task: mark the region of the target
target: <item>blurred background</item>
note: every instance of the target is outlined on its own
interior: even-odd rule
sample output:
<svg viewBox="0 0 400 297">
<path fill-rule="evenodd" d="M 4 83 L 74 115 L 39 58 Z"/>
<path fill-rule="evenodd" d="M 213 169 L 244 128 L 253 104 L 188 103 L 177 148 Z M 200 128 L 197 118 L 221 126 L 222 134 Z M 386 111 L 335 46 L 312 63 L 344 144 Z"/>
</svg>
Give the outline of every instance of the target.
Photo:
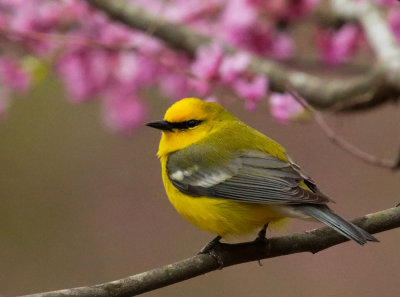
<svg viewBox="0 0 400 297">
<path fill-rule="evenodd" d="M 101 108 L 97 101 L 78 106 L 68 103 L 60 82 L 50 78 L 39 84 L 28 94 L 13 101 L 0 128 L 0 272 L 0 296 L 11 296 L 100 283 L 131 275 L 192 256 L 214 236 L 197 229 L 178 215 L 168 201 L 162 185 L 159 161 L 156 156 L 160 133 L 142 125 L 129 138 L 110 133 L 101 122 Z M 147 296 L 398 296 L 400 230 L 396 229 L 376 235 L 381 243 L 370 243 L 361 247 L 351 241 L 315 254 L 298 254 L 265 260 L 261 267 L 255 262 L 231 267 L 148 293 Z M 365 164 L 333 145 L 312 121 L 304 124 L 278 125 L 270 119 L 265 101 L 252 114 L 244 110 L 243 102 L 233 101 L 226 107 L 250 125 L 283 144 L 292 156 L 315 180 L 323 191 L 337 202 L 332 208 L 347 219 L 395 206 L 400 202 L 399 189 L 399 174 Z M 396 155 L 400 122 L 398 106 L 387 105 L 372 112 L 328 117 L 329 122 L 342 136 L 373 154 L 389 158 Z M 160 119 L 171 102 L 156 96 L 147 96 L 151 120 Z M 309 223 L 293 220 L 288 230 L 271 231 L 268 235 L 273 236 L 319 227 L 319 223 Z"/>
<path fill-rule="evenodd" d="M 202 98 L 220 100 L 228 110 L 250 125 L 284 145 L 293 159 L 316 181 L 321 190 L 337 202 L 332 207 L 338 214 L 349 219 L 392 207 L 400 203 L 400 173 L 364 163 L 331 143 L 312 119 L 296 121 L 300 112 L 293 100 L 280 93 L 286 82 L 280 81 L 281 89 L 270 83 L 272 75 L 248 72 L 249 53 L 263 59 L 279 61 L 288 67 L 312 73 L 329 85 L 331 77 L 346 83 L 348 78 L 366 78 L 386 53 L 393 53 L 382 45 L 370 42 L 364 33 L 374 27 L 332 10 L 329 4 L 337 1 L 254 1 L 240 0 L 230 1 L 132 0 L 123 2 L 143 7 L 157 16 L 145 31 L 132 29 L 111 20 L 87 3 L 117 3 L 113 1 L 45 0 L 0 0 L 0 297 L 92 285 L 118 279 L 190 257 L 215 236 L 199 230 L 180 217 L 169 202 L 163 188 L 159 161 L 156 156 L 161 132 L 143 126 L 146 121 L 161 119 L 173 100 L 196 94 Z M 145 296 L 231 296 L 323 297 L 344 296 L 400 296 L 399 277 L 400 228 L 377 234 L 380 243 L 369 243 L 362 247 L 350 241 L 315 254 L 297 254 L 266 260 L 234 266 L 151 292 Z M 391 159 L 398 155 L 400 122 L 398 101 L 400 87 L 376 77 L 367 95 L 363 90 L 353 94 L 356 99 L 371 99 L 382 88 L 387 102 L 368 111 L 333 113 L 337 106 L 331 106 L 325 116 L 330 125 L 340 136 L 373 155 Z M 239 55 L 225 55 L 220 44 L 197 48 L 196 53 L 171 50 L 164 41 L 151 36 L 163 24 L 158 17 L 183 24 L 238 48 Z M 386 28 L 384 36 L 392 36 L 391 46 L 398 50 L 400 39 L 400 1 L 375 0 L 383 16 L 379 28 Z M 318 227 L 322 224 L 293 220 L 286 230 L 270 230 L 267 236 L 277 236 Z M 324 95 L 329 90 L 322 82 L 316 89 L 311 80 L 311 93 Z M 355 100 L 345 97 L 347 103 L 354 104 Z M 393 66 L 384 77 L 391 77 Z M 351 5 L 357 1 L 340 1 Z"/>
</svg>

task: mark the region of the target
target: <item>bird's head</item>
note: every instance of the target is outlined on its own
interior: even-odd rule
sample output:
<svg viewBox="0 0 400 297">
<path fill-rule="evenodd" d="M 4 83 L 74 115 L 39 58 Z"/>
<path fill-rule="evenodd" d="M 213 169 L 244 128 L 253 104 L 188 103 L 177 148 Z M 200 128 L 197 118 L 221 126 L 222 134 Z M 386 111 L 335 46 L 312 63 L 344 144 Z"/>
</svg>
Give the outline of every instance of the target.
<svg viewBox="0 0 400 297">
<path fill-rule="evenodd" d="M 185 98 L 173 104 L 167 111 L 163 120 L 151 122 L 146 124 L 147 126 L 158 129 L 162 131 L 162 137 L 160 143 L 158 155 L 162 156 L 184 148 L 203 139 L 212 133 L 214 130 L 223 125 L 224 122 L 234 117 L 220 106 L 218 103 L 206 102 L 196 98 Z"/>
</svg>

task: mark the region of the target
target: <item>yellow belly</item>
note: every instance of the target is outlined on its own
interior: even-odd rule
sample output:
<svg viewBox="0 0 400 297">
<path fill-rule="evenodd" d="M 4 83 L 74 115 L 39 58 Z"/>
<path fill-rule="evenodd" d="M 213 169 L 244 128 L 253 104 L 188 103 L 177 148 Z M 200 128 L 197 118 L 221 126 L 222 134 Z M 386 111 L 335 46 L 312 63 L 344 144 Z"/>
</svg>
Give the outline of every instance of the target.
<svg viewBox="0 0 400 297">
<path fill-rule="evenodd" d="M 261 228 L 267 223 L 275 223 L 282 220 L 283 216 L 272 211 L 268 205 L 261 204 L 237 202 L 228 200 L 203 197 L 192 197 L 184 194 L 174 187 L 167 176 L 163 172 L 163 179 L 165 188 L 170 201 L 177 211 L 181 215 L 187 220 L 195 225 L 199 228 L 216 234 L 225 237 L 234 236 L 252 233 Z"/>
</svg>

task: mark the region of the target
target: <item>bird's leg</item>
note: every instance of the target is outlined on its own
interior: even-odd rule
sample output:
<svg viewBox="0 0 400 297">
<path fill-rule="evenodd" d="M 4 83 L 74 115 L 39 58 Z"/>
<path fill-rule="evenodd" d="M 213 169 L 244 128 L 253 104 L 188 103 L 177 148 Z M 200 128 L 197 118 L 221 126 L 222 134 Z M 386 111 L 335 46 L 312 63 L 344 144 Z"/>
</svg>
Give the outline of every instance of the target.
<svg viewBox="0 0 400 297">
<path fill-rule="evenodd" d="M 268 223 L 266 223 L 260 231 L 259 231 L 257 236 L 255 240 L 253 240 L 257 243 L 261 243 L 264 244 L 266 243 L 268 239 L 266 237 L 266 232 L 268 225 Z M 262 266 L 261 260 L 259 258 L 258 262 L 259 266 Z"/>
<path fill-rule="evenodd" d="M 221 236 L 218 236 L 216 237 L 205 245 L 199 252 L 199 254 L 206 254 L 210 252 L 216 245 L 220 244 L 220 242 Z"/>
<path fill-rule="evenodd" d="M 266 223 L 263 227 L 258 233 L 257 238 L 254 240 L 257 242 L 265 243 L 267 241 L 266 234 L 267 226 L 268 228 L 268 223 Z"/>
<path fill-rule="evenodd" d="M 216 237 L 205 245 L 199 252 L 198 254 L 208 254 L 214 258 L 217 262 L 219 265 L 219 269 L 221 269 L 225 266 L 224 265 L 222 258 L 214 251 L 214 249 L 218 244 L 222 244 L 220 242 L 221 236 L 218 236 Z"/>
</svg>

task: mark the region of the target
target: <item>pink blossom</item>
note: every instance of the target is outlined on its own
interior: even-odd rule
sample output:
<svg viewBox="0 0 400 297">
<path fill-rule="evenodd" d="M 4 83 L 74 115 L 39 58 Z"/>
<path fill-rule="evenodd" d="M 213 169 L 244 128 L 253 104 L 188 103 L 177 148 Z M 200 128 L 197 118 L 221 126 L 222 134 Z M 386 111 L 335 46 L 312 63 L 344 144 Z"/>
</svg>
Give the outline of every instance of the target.
<svg viewBox="0 0 400 297">
<path fill-rule="evenodd" d="M 292 38 L 290 37 L 288 33 L 284 32 L 280 32 L 274 36 L 274 39 L 272 45 L 272 56 L 276 58 L 277 59 L 287 59 L 292 57 L 294 53 L 294 46 Z"/>
<path fill-rule="evenodd" d="M 140 75 L 140 69 L 138 63 L 139 65 L 137 54 L 134 52 L 122 52 L 117 56 L 116 60 L 116 64 L 113 71 L 116 80 L 122 82 L 128 83 L 132 83 L 136 75 Z"/>
<path fill-rule="evenodd" d="M 84 54 L 79 52 L 74 52 L 66 55 L 61 58 L 58 64 L 58 70 L 61 77 L 70 95 L 70 99 L 74 102 L 81 102 L 96 94 L 93 91 L 93 86 L 88 75 L 86 60 Z"/>
<path fill-rule="evenodd" d="M 176 0 L 174 4 L 169 6 L 165 13 L 170 19 L 175 21 L 182 22 L 189 24 L 197 23 L 202 20 L 206 19 L 214 14 L 218 8 L 218 0 L 206 0 L 208 1 L 200 0 L 190 0 L 192 1 L 184 0 Z"/>
<path fill-rule="evenodd" d="M 250 81 L 242 79 L 238 79 L 233 86 L 238 95 L 242 97 L 246 100 L 246 108 L 252 112 L 256 107 L 257 102 L 266 94 L 268 87 L 268 79 L 264 76 L 256 76 Z"/>
<path fill-rule="evenodd" d="M 221 18 L 221 24 L 222 38 L 235 45 L 258 54 L 264 55 L 269 53 L 271 49 L 271 27 L 270 23 L 265 21 L 261 22 L 258 15 L 258 10 L 248 1 L 237 0 L 227 1 L 227 3 Z"/>
<path fill-rule="evenodd" d="M 270 54 L 273 44 L 271 29 L 268 25 L 259 25 L 255 24 L 254 27 L 248 28 L 245 30 L 242 28 L 232 27 L 225 31 L 227 33 L 226 40 L 234 45 L 238 47 L 260 55 L 266 56 Z"/>
<path fill-rule="evenodd" d="M 164 51 L 163 59 L 162 60 L 163 68 L 159 71 L 158 80 L 155 84 L 160 84 L 162 91 L 166 93 L 166 95 L 171 96 L 174 98 L 180 98 L 187 97 L 189 92 L 193 89 L 191 82 L 189 78 L 190 72 L 189 74 L 188 69 L 192 61 L 187 55 L 181 53 L 177 53 L 173 54 L 168 51 Z M 201 80 L 200 78 L 195 80 Z"/>
<path fill-rule="evenodd" d="M 114 91 L 108 96 L 104 99 L 104 121 L 107 126 L 113 131 L 121 133 L 128 133 L 133 131 L 134 129 L 143 124 L 147 115 L 147 110 L 143 103 L 133 94 L 125 94 L 122 92 Z"/>
<path fill-rule="evenodd" d="M 90 7 L 86 2 L 82 1 L 68 0 L 66 0 L 62 2 L 64 6 L 60 15 L 62 17 L 62 21 L 68 23 L 72 23 L 77 19 L 83 19 L 89 15 L 90 13 Z"/>
<path fill-rule="evenodd" d="M 115 54 L 102 50 L 83 48 L 79 48 L 67 53 L 59 59 L 57 69 L 70 95 L 70 99 L 74 102 L 82 102 L 95 96 L 108 87 L 115 64 Z"/>
<path fill-rule="evenodd" d="M 113 20 L 95 8 L 80 0 L 0 0 L 0 26 L 5 37 L 1 48 L 4 55 L 16 48 L 24 49 L 15 53 L 22 60 L 24 55 L 33 55 L 45 57 L 47 61 L 55 61 L 57 72 L 73 102 L 81 102 L 91 98 L 103 100 L 105 121 L 114 131 L 127 131 L 139 123 L 145 115 L 144 102 L 138 96 L 140 92 L 155 88 L 175 99 L 194 95 L 204 97 L 208 100 L 218 100 L 211 96 L 214 86 L 218 84 L 231 89 L 245 99 L 247 109 L 253 110 L 268 88 L 268 80 L 247 70 L 250 60 L 248 53 L 280 59 L 292 58 L 294 51 L 294 43 L 288 31 L 283 31 L 282 22 L 294 27 L 291 23 L 310 12 L 320 0 L 179 0 L 127 0 L 144 7 L 150 13 L 175 22 L 179 22 L 214 39 L 230 43 L 239 49 L 239 53 L 225 58 L 222 43 L 214 43 L 197 51 L 195 59 L 176 50 L 168 48 L 161 39 L 149 36 L 148 32 L 141 32 Z M 346 60 L 355 52 L 362 32 L 356 25 L 349 24 L 336 31 L 320 30 L 317 39 L 320 55 L 327 64 L 336 64 Z M 28 89 L 29 85 L 29 76 L 13 55 L 13 59 L 0 57 L 0 86 L 3 92 Z M 399 4 L 394 0 L 375 0 L 378 4 L 390 6 L 388 22 L 400 41 L 400 19 Z M 49 38 L 39 33 L 57 34 L 57 38 Z M 6 103 L 0 103 L 0 113 L 5 110 Z M 282 103 L 277 109 L 282 113 Z M 9 34 L 16 30 L 21 34 Z"/>
<path fill-rule="evenodd" d="M 15 30 L 20 32 L 41 31 L 47 31 L 55 26 L 58 20 L 61 6 L 55 2 L 49 1 L 43 2 L 39 4 L 31 1 L 26 1 L 23 9 L 17 7 L 14 11 L 13 17 L 10 22 L 11 28 Z"/>
<path fill-rule="evenodd" d="M 259 21 L 258 10 L 249 1 L 235 0 L 228 1 L 221 17 L 221 37 L 230 43 L 247 50 L 263 55 L 267 54 L 271 49 L 271 27 L 269 23 Z"/>
<path fill-rule="evenodd" d="M 218 72 L 223 56 L 223 49 L 218 43 L 214 43 L 209 46 L 205 47 L 200 47 L 197 51 L 195 60 L 191 67 L 191 72 L 198 77 L 206 80 L 210 80 L 214 79 L 218 77 Z"/>
<path fill-rule="evenodd" d="M 106 85 L 108 78 L 110 74 L 110 68 L 114 67 L 115 54 L 106 51 L 99 49 L 101 50 L 92 50 L 88 52 L 84 59 L 85 59 L 84 64 L 86 68 L 87 77 L 90 81 L 88 82 L 93 90 L 96 91 L 100 89 Z"/>
<path fill-rule="evenodd" d="M 379 5 L 386 6 L 390 6 L 394 5 L 398 3 L 398 0 L 375 0 L 375 4 L 376 3 Z"/>
<path fill-rule="evenodd" d="M 27 72 L 22 70 L 20 65 L 19 65 L 13 60 L 9 58 L 4 57 L 0 57 L 0 83 L 5 85 L 17 91 L 26 91 L 30 86 L 30 77 Z"/>
<path fill-rule="evenodd" d="M 8 23 L 10 29 L 27 34 L 27 36 L 33 32 L 42 32 L 47 33 L 52 31 L 62 24 L 64 20 L 63 16 L 65 12 L 65 3 L 54 1 L 38 1 L 28 0 L 20 4 L 19 1 L 8 3 L 10 11 L 8 15 L 9 20 Z M 49 40 L 41 39 L 34 39 L 26 38 L 23 42 L 25 46 L 38 55 L 42 55 L 54 49 L 56 43 Z"/>
<path fill-rule="evenodd" d="M 212 88 L 209 82 L 201 79 L 195 78 L 189 78 L 188 81 L 188 83 L 191 89 L 196 93 L 201 96 L 205 96 L 206 95 L 210 92 Z"/>
<path fill-rule="evenodd" d="M 139 32 L 135 32 L 129 39 L 129 43 L 133 46 L 137 47 L 141 53 L 145 53 L 147 55 L 157 55 L 164 51 L 165 51 L 165 47 L 163 46 L 161 41 L 150 36 Z"/>
<path fill-rule="evenodd" d="M 168 74 L 163 76 L 161 80 L 161 88 L 163 92 L 167 95 L 172 97 L 173 98 L 182 98 L 187 97 L 190 87 L 187 78 L 184 74 L 176 72 L 171 72 Z"/>
<path fill-rule="evenodd" d="M 239 75 L 245 71 L 250 61 L 250 57 L 249 54 L 243 52 L 239 52 L 239 53 L 229 56 L 224 57 L 220 69 L 220 74 L 222 81 L 228 84 L 231 83 L 238 78 Z"/>
<path fill-rule="evenodd" d="M 270 111 L 272 116 L 274 120 L 281 124 L 288 124 L 289 120 L 298 116 L 304 111 L 303 107 L 288 93 L 271 93 L 269 97 Z"/>
<path fill-rule="evenodd" d="M 127 27 L 122 25 L 118 23 L 109 23 L 107 19 L 103 19 L 99 15 L 99 24 L 94 24 L 93 30 L 97 31 L 97 39 L 102 42 L 106 44 L 115 45 L 120 45 L 118 44 L 125 45 L 133 41 L 134 37 L 132 30 L 128 29 Z"/>
<path fill-rule="evenodd" d="M 320 51 L 320 55 L 322 56 L 322 60 L 329 65 L 333 65 L 338 64 L 348 59 L 355 53 L 358 48 L 359 43 L 361 36 L 361 32 L 360 28 L 356 25 L 352 24 L 346 24 L 337 31 L 327 30 L 320 30 L 317 34 L 317 45 Z"/>
<path fill-rule="evenodd" d="M 297 0 L 293 1 L 271 0 L 266 1 L 260 0 L 249 0 L 252 2 L 258 3 L 258 6 L 260 6 L 271 15 L 278 18 L 286 20 L 294 20 L 304 16 L 312 10 L 319 2 L 319 0 Z"/>
<path fill-rule="evenodd" d="M 137 60 L 135 72 L 135 76 L 133 78 L 133 84 L 143 87 L 150 86 L 155 84 L 159 81 L 160 75 L 165 69 L 157 60 L 150 57 L 141 55 L 137 55 Z"/>
<path fill-rule="evenodd" d="M 0 11 L 0 29 L 7 30 L 8 24 L 8 23 L 4 15 L 4 13 L 3 15 Z"/>
<path fill-rule="evenodd" d="M 222 22 L 226 27 L 231 26 L 243 28 L 247 28 L 252 26 L 256 23 L 258 15 L 256 8 L 251 5 L 250 1 L 236 0 L 231 0 L 226 2 L 226 5 L 222 17 Z"/>
</svg>

